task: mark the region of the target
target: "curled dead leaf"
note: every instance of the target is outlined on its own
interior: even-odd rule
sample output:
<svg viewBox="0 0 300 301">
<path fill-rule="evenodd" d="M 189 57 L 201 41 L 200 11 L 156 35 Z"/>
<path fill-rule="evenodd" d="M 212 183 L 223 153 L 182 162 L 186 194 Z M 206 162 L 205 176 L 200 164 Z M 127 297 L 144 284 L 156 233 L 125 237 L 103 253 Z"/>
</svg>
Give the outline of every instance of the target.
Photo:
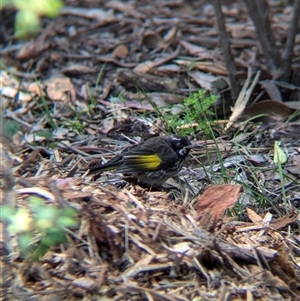
<svg viewBox="0 0 300 301">
<path fill-rule="evenodd" d="M 285 104 L 278 101 L 272 100 L 264 100 L 259 102 L 252 105 L 244 110 L 244 111 L 238 119 L 240 121 L 246 120 L 251 118 L 258 117 L 254 120 L 258 120 L 261 121 L 265 123 L 277 121 L 283 121 L 289 118 L 296 110 L 296 109 L 290 107 Z"/>
<path fill-rule="evenodd" d="M 248 217 L 253 223 L 258 224 L 262 224 L 263 222 L 263 218 L 256 213 L 255 211 L 250 208 L 246 208 Z"/>
<path fill-rule="evenodd" d="M 72 83 L 70 79 L 61 74 L 53 74 L 49 79 L 44 82 L 46 89 L 48 97 L 53 100 L 59 100 L 67 102 L 71 100 L 73 102 L 76 98 L 76 93 L 75 88 Z"/>
<path fill-rule="evenodd" d="M 157 67 L 167 62 L 168 61 L 173 59 L 178 56 L 180 49 L 180 47 L 176 47 L 178 48 L 167 56 L 163 58 L 153 61 L 145 61 L 138 64 L 133 70 L 134 72 L 139 73 L 145 73 L 151 70 L 152 68 Z"/>
<path fill-rule="evenodd" d="M 201 87 L 209 91 L 211 91 L 215 93 L 224 89 L 227 87 L 227 83 L 226 82 L 223 78 L 212 75 L 204 72 L 196 71 L 193 71 L 189 72 L 189 74 L 196 82 Z"/>
<path fill-rule="evenodd" d="M 208 230 L 213 229 L 222 218 L 225 210 L 231 208 L 237 201 L 242 191 L 242 185 L 236 185 L 228 184 L 226 185 L 215 185 L 211 186 L 205 191 L 203 195 L 199 196 L 198 201 L 196 204 L 196 209 L 199 219 L 199 223 L 203 228 Z"/>
<path fill-rule="evenodd" d="M 129 50 L 127 46 L 123 44 L 119 45 L 114 49 L 114 50 L 112 54 L 113 57 L 120 58 L 126 58 L 128 56 Z"/>
<path fill-rule="evenodd" d="M 196 45 L 183 40 L 181 40 L 180 43 L 189 53 L 193 55 L 197 55 L 201 56 L 204 52 L 207 57 L 209 54 L 206 48 L 201 46 Z"/>
<path fill-rule="evenodd" d="M 39 96 L 43 95 L 44 96 L 45 94 L 43 90 L 42 91 L 41 83 L 39 82 L 34 82 L 30 83 L 27 87 L 28 91 L 29 91 L 34 94 Z"/>
<path fill-rule="evenodd" d="M 40 55 L 42 51 L 43 51 L 49 47 L 49 42 L 45 42 L 43 39 L 39 39 L 37 40 L 32 40 L 24 45 L 25 46 L 21 48 L 17 56 L 17 59 L 24 61 L 29 59 L 34 58 Z"/>
<path fill-rule="evenodd" d="M 133 70 L 135 73 L 145 73 L 149 71 L 154 67 L 156 66 L 155 62 L 151 61 L 145 61 L 143 62 L 138 64 Z"/>
<path fill-rule="evenodd" d="M 279 89 L 276 84 L 272 81 L 268 80 L 264 80 L 259 82 L 261 85 L 265 90 L 271 99 L 277 101 L 282 102 L 282 97 Z"/>
<path fill-rule="evenodd" d="M 163 40 L 160 36 L 160 35 L 155 32 L 149 31 L 145 33 L 142 39 L 142 45 L 144 45 L 148 48 L 151 49 L 155 49 L 153 48 L 159 47 L 164 48 L 164 46 L 166 46 L 164 41 Z"/>
</svg>

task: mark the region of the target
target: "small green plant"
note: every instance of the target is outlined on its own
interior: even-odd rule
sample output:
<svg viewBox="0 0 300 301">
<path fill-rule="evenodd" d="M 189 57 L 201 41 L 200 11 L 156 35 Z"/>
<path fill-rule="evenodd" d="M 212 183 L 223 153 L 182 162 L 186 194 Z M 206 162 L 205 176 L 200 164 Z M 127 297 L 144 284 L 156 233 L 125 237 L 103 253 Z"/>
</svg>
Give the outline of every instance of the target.
<svg viewBox="0 0 300 301">
<path fill-rule="evenodd" d="M 207 135 L 211 133 L 210 129 L 213 122 L 213 118 L 212 118 L 215 114 L 211 109 L 211 105 L 217 100 L 217 96 L 212 94 L 207 96 L 205 90 L 200 90 L 199 92 L 193 93 L 185 99 L 183 104 L 185 112 L 183 116 L 175 115 L 177 116 L 165 116 L 166 121 L 169 128 L 176 132 L 179 130 L 179 134 L 184 135 L 189 134 L 197 130 L 202 130 Z"/>
<path fill-rule="evenodd" d="M 277 163 L 278 168 L 279 176 L 280 174 L 280 179 L 282 190 L 282 197 L 284 202 L 286 213 L 288 213 L 288 204 L 286 195 L 285 184 L 285 177 L 284 172 L 282 166 L 287 161 L 287 157 L 284 151 L 280 146 L 279 142 L 277 141 L 275 141 L 274 146 L 274 158 L 273 160 L 276 165 Z"/>
<path fill-rule="evenodd" d="M 3 205 L 1 208 L 1 219 L 6 223 L 8 235 L 11 236 L 17 236 L 21 253 L 24 257 L 28 255 L 34 260 L 38 260 L 46 253 L 49 248 L 58 244 L 66 242 L 65 228 L 75 227 L 77 224 L 76 211 L 72 208 L 59 208 L 53 205 L 45 205 L 39 197 L 32 196 L 29 200 L 29 204 L 28 208 L 20 208 L 16 209 L 8 205 Z"/>
<path fill-rule="evenodd" d="M 41 131 L 43 130 L 35 132 L 35 135 L 39 137 L 43 137 L 47 139 L 52 139 L 53 137 L 53 133 L 51 133 L 47 131 Z"/>
<path fill-rule="evenodd" d="M 96 80 L 95 87 L 99 87 L 98 86 L 103 76 L 106 65 L 106 63 L 104 63 L 101 68 L 99 72 Z"/>
<path fill-rule="evenodd" d="M 80 119 L 76 117 L 75 119 L 68 122 L 68 124 L 70 128 L 71 129 L 76 132 L 81 133 L 84 128 L 84 126 L 80 120 Z"/>
<path fill-rule="evenodd" d="M 42 93 L 41 94 L 41 99 L 43 107 L 43 110 L 46 117 L 49 123 L 54 130 L 57 129 L 57 126 L 55 122 L 53 117 L 52 117 L 50 109 L 45 98 Z M 41 90 L 39 87 L 40 91 L 41 92 Z"/>
<path fill-rule="evenodd" d="M 87 93 L 91 101 L 88 105 L 87 107 L 89 114 L 91 114 L 92 115 L 97 105 L 97 101 L 95 96 L 93 95 L 92 94 L 89 86 L 87 83 Z"/>
</svg>

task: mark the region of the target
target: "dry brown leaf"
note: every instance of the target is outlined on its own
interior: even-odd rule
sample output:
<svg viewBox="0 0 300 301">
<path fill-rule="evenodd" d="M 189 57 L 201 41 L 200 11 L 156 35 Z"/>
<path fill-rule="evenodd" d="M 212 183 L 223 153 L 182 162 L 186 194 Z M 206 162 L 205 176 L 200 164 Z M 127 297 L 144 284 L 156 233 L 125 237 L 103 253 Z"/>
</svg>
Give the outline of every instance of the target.
<svg viewBox="0 0 300 301">
<path fill-rule="evenodd" d="M 207 48 L 203 47 L 190 43 L 186 41 L 180 41 L 180 43 L 190 54 L 199 56 L 204 58 L 205 55 L 205 58 L 211 58 L 211 53 L 207 51 Z"/>
<path fill-rule="evenodd" d="M 263 223 L 263 221 L 262 217 L 259 216 L 256 212 L 249 208 L 246 208 L 248 217 L 253 223 L 261 223 L 259 224 Z"/>
<path fill-rule="evenodd" d="M 223 216 L 225 210 L 231 208 L 237 201 L 242 191 L 242 185 L 237 185 L 228 184 L 226 185 L 217 185 L 211 186 L 205 191 L 203 195 L 199 196 L 196 206 L 197 213 L 200 219 L 200 225 L 205 228 L 208 229 L 215 227 L 219 220 L 221 220 Z"/>
<path fill-rule="evenodd" d="M 132 70 L 136 73 L 145 73 L 151 70 L 152 68 L 157 66 L 155 62 L 151 61 L 147 61 L 140 63 Z"/>
<path fill-rule="evenodd" d="M 88 9 L 81 7 L 64 7 L 60 12 L 60 14 L 65 15 L 72 15 L 85 18 L 91 19 L 95 19 L 99 22 L 99 26 L 102 25 L 118 20 L 118 18 L 113 14 L 112 10 L 105 10 L 98 8 L 86 8 Z"/>
<path fill-rule="evenodd" d="M 29 91 L 34 94 L 39 96 L 43 95 L 44 96 L 45 94 L 41 87 L 41 83 L 39 82 L 33 82 L 28 85 L 23 85 L 27 87 L 28 91 Z"/>
<path fill-rule="evenodd" d="M 70 79 L 61 74 L 54 74 L 47 80 L 44 83 L 48 97 L 53 100 L 60 100 L 66 102 L 70 101 L 74 101 L 76 98 L 76 92 L 74 87 Z"/>
<path fill-rule="evenodd" d="M 284 228 L 289 225 L 297 222 L 298 220 L 297 214 L 296 210 L 295 210 L 281 218 L 279 218 L 272 222 L 271 223 L 272 228 L 278 230 Z"/>
<path fill-rule="evenodd" d="M 160 66 L 156 68 L 159 72 L 168 72 L 170 73 L 175 72 L 179 72 L 181 70 L 180 66 L 173 64 L 166 64 L 161 66 Z"/>
<path fill-rule="evenodd" d="M 138 85 L 143 92 L 150 92 L 154 91 L 158 93 L 163 92 L 172 92 L 174 95 L 173 91 L 178 89 L 179 85 L 179 82 L 177 78 L 173 78 L 169 76 L 159 76 L 148 73 L 136 73 L 131 70 L 127 69 L 118 70 L 116 79 L 121 85 L 125 87 L 129 90 L 135 90 Z M 137 99 L 141 97 L 141 95 L 136 95 Z M 122 95 L 126 98 L 127 96 Z"/>
<path fill-rule="evenodd" d="M 170 43 L 174 41 L 176 37 L 176 35 L 178 31 L 178 30 L 176 26 L 172 27 L 171 27 L 169 31 L 164 35 L 163 39 L 166 43 Z"/>
<path fill-rule="evenodd" d="M 300 110 L 300 101 L 287 101 L 283 103 L 288 107 L 292 109 L 299 110 Z"/>
<path fill-rule="evenodd" d="M 246 159 L 251 162 L 258 165 L 259 164 L 261 164 L 267 162 L 267 160 L 265 156 L 261 154 L 253 154 L 255 155 L 250 155 L 246 156 Z"/>
<path fill-rule="evenodd" d="M 244 84 L 242 89 L 237 99 L 233 108 L 232 109 L 232 113 L 230 117 L 229 121 L 225 129 L 229 129 L 232 125 L 241 115 L 244 111 L 252 93 L 255 86 L 259 79 L 261 73 L 259 70 L 251 84 L 252 76 L 252 72 L 250 67 L 248 71 L 247 79 Z"/>
<path fill-rule="evenodd" d="M 123 44 L 121 44 L 117 46 L 114 50 L 112 54 L 113 57 L 120 58 L 126 58 L 129 52 L 129 50 L 127 46 Z"/>
<path fill-rule="evenodd" d="M 90 67 L 82 64 L 73 64 L 69 66 L 67 66 L 61 69 L 61 72 L 66 75 L 83 74 L 90 73 L 94 73 L 99 71 L 95 68 Z"/>
<path fill-rule="evenodd" d="M 255 30 L 253 25 L 248 23 L 244 24 L 239 24 L 235 22 L 231 23 L 230 21 L 226 26 L 227 30 L 231 33 L 233 39 L 234 38 L 238 39 L 245 38 L 252 38 L 254 39 L 256 37 Z"/>
<path fill-rule="evenodd" d="M 155 32 L 149 31 L 145 33 L 142 39 L 142 44 L 146 46 L 147 48 L 152 49 L 157 48 L 155 47 L 164 48 L 166 47 L 166 43 L 163 40 L 160 35 Z"/>
<path fill-rule="evenodd" d="M 189 72 L 189 74 L 200 86 L 201 87 L 209 91 L 216 93 L 221 90 L 227 87 L 227 83 L 226 82 L 223 78 L 217 77 L 213 75 L 206 73 L 198 71 L 193 71 Z"/>
<path fill-rule="evenodd" d="M 180 49 L 180 47 L 178 47 L 178 48 L 167 56 L 163 58 L 153 61 L 145 61 L 138 64 L 133 70 L 136 73 L 145 73 L 149 71 L 153 68 L 161 65 L 177 57 L 179 53 Z"/>
<path fill-rule="evenodd" d="M 25 44 L 20 50 L 17 56 L 18 59 L 22 61 L 23 59 L 24 61 L 26 60 L 37 57 L 41 54 L 42 50 L 43 51 L 49 47 L 49 42 L 45 42 L 43 39 L 40 39 L 36 40 L 32 40 Z"/>
<path fill-rule="evenodd" d="M 245 109 L 244 111 L 238 119 L 239 120 L 246 120 L 262 114 L 264 114 L 267 116 L 263 117 L 259 117 L 259 120 L 263 121 L 265 123 L 273 121 L 283 121 L 289 118 L 296 110 L 289 107 L 283 103 L 273 100 L 263 100 Z"/>
<path fill-rule="evenodd" d="M 128 63 L 120 61 L 111 55 L 110 54 L 108 55 L 101 55 L 96 57 L 96 59 L 102 62 L 108 63 L 112 63 L 118 65 L 116 66 L 120 66 L 124 68 L 132 68 L 136 66 L 136 63 Z"/>
<path fill-rule="evenodd" d="M 273 82 L 269 80 L 264 80 L 259 82 L 266 91 L 271 99 L 277 101 L 282 102 L 282 99 L 281 94 L 276 84 Z"/>
<path fill-rule="evenodd" d="M 192 62 L 195 68 L 206 72 L 210 72 L 214 74 L 226 76 L 227 75 L 227 71 L 226 70 L 223 66 L 219 65 L 217 65 L 213 62 L 194 62 L 186 60 L 176 60 L 175 62 L 180 65 L 185 66 L 189 66 Z"/>
</svg>

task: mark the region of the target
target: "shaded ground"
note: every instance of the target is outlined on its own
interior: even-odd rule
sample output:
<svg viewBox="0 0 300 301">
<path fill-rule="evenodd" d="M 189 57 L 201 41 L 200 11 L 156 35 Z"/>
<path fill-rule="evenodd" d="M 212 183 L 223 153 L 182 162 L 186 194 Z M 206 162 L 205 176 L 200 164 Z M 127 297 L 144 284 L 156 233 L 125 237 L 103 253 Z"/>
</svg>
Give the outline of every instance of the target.
<svg viewBox="0 0 300 301">
<path fill-rule="evenodd" d="M 198 130 L 190 138 L 205 143 L 206 149 L 194 152 L 182 171 L 180 184 L 172 180 L 167 183 L 168 191 L 149 191 L 137 186 L 128 185 L 115 173 L 104 173 L 97 181 L 85 175 L 89 166 L 112 157 L 114 153 L 134 142 L 166 132 L 164 118 L 185 111 L 181 105 L 185 96 L 202 88 L 219 95 L 215 110 L 219 118 L 228 117 L 232 103 L 222 56 L 219 46 L 213 6 L 200 2 L 141 1 L 128 3 L 115 1 L 67 1 L 61 16 L 54 20 L 44 20 L 42 33 L 29 42 L 20 42 L 13 39 L 13 12 L 8 12 L 3 24 L 2 59 L 7 68 L 1 72 L 2 93 L 1 104 L 5 109 L 5 135 L 2 146 L 3 201 L 12 203 L 16 208 L 27 208 L 31 196 L 38 195 L 47 206 L 72 207 L 78 211 L 79 226 L 67 232 L 68 243 L 52 247 L 39 262 L 32 262 L 21 255 L 16 237 L 6 236 L 2 237 L 3 251 L 2 292 L 4 300 L 118 300 L 298 300 L 300 293 L 299 205 L 300 201 L 300 118 L 292 118 L 299 108 L 300 33 L 296 37 L 295 54 L 292 66 L 293 74 L 289 83 L 272 81 L 258 47 L 254 28 L 242 3 L 237 2 L 224 6 L 227 25 L 232 37 L 232 50 L 238 70 L 238 79 L 242 85 L 249 76 L 247 70 L 250 65 L 254 67 L 253 76 L 261 69 L 260 81 L 250 95 L 251 105 L 240 117 L 240 122 L 226 131 L 224 123 L 214 124 L 213 129 L 216 139 Z M 291 7 L 273 2 L 272 15 L 278 46 L 282 51 L 292 11 Z M 283 172 L 274 161 L 274 141 L 280 141 L 287 160 L 282 166 Z M 257 125 L 241 121 L 260 114 L 265 114 Z M 209 186 L 228 183 L 233 185 L 212 187 L 211 195 L 202 193 Z M 224 217 L 224 211 L 234 205 L 238 198 L 240 202 Z M 235 185 L 243 185 L 243 192 L 233 192 Z M 39 241 L 39 234 L 34 234 L 34 240 Z M 158 117 L 156 107 L 162 115 Z"/>
</svg>

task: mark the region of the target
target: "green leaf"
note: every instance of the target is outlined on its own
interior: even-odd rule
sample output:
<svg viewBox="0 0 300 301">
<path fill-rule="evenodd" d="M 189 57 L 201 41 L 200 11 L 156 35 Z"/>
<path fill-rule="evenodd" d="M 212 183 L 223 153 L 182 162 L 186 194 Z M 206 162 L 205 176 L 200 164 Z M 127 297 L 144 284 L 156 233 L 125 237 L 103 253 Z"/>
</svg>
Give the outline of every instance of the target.
<svg viewBox="0 0 300 301">
<path fill-rule="evenodd" d="M 12 234 L 20 233 L 22 232 L 29 231 L 32 229 L 33 225 L 33 220 L 30 214 L 30 211 L 24 208 L 19 208 L 13 215 L 9 216 L 9 224 L 7 228 L 8 232 Z"/>
<path fill-rule="evenodd" d="M 26 249 L 27 251 L 29 247 L 32 239 L 32 234 L 28 232 L 26 233 L 22 233 L 24 234 L 19 235 L 19 245 L 22 252 L 22 253 L 26 252 Z"/>
<path fill-rule="evenodd" d="M 192 63 L 191 61 L 187 67 L 187 70 L 190 71 L 191 71 L 195 68 L 196 62 L 192 61 Z"/>
<path fill-rule="evenodd" d="M 4 134 L 7 136 L 12 137 L 18 132 L 20 128 L 19 123 L 13 120 L 8 120 L 4 122 Z"/>
<path fill-rule="evenodd" d="M 1 207 L 0 205 L 0 220 L 10 220 L 13 215 L 14 215 L 16 211 L 14 207 L 6 205 L 2 205 Z"/>
<path fill-rule="evenodd" d="M 37 0 L 35 1 L 43 2 L 43 14 L 44 14 L 48 17 L 52 18 L 57 16 L 59 13 L 59 12 L 63 6 L 63 1 L 57 0 L 46 0 L 40 1 L 42 0 Z"/>
<path fill-rule="evenodd" d="M 71 227 L 75 227 L 78 223 L 75 217 L 66 216 L 62 216 L 58 218 L 57 222 L 59 226 L 64 227 L 70 228 Z"/>
<path fill-rule="evenodd" d="M 41 244 L 42 244 L 49 247 L 57 244 L 62 243 L 66 241 L 66 237 L 63 231 L 57 228 L 56 228 L 53 227 L 48 230 L 46 235 L 43 238 L 41 242 Z"/>
<path fill-rule="evenodd" d="M 34 196 L 34 195 L 30 197 L 29 200 L 30 205 L 32 209 L 33 210 L 35 211 L 36 210 L 43 205 L 43 202 L 41 198 L 37 196 Z"/>
<path fill-rule="evenodd" d="M 53 138 L 53 134 L 49 132 L 45 131 L 39 131 L 35 133 L 36 136 L 43 137 L 47 139 Z"/>
<path fill-rule="evenodd" d="M 13 0 L 13 3 L 17 9 L 21 10 L 19 11 L 25 10 L 33 12 L 36 16 L 43 15 L 45 15 L 49 17 L 53 17 L 57 16 L 59 12 L 63 5 L 63 2 L 60 0 L 26 0 L 28 1 L 20 0 Z"/>
<path fill-rule="evenodd" d="M 20 38 L 24 38 L 29 33 L 34 33 L 38 31 L 40 27 L 40 21 L 38 16 L 33 11 L 29 10 L 21 10 L 16 14 L 15 27 L 16 36 Z"/>
<path fill-rule="evenodd" d="M 278 141 L 275 141 L 274 146 L 274 163 L 279 164 L 277 163 L 283 164 L 287 161 L 287 157 L 285 153 L 281 147 L 280 146 Z"/>
</svg>

